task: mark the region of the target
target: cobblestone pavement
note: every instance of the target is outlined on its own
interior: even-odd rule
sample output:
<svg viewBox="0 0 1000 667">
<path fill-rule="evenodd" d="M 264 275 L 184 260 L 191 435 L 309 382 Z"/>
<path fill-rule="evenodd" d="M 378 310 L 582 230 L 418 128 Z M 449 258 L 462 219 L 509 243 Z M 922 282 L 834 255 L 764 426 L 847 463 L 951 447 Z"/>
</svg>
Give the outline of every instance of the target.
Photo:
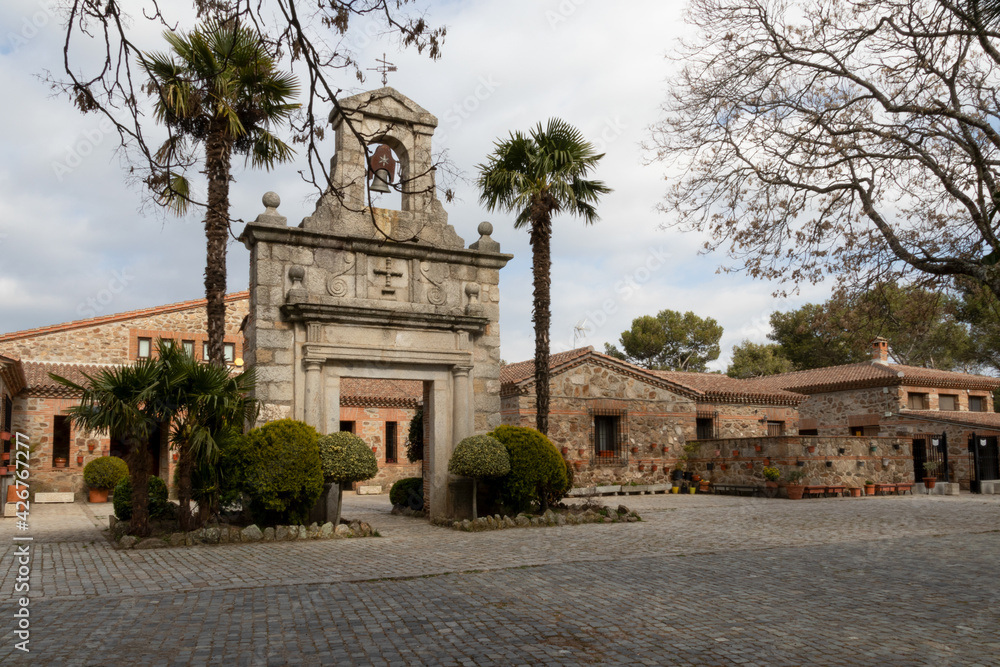
<svg viewBox="0 0 1000 667">
<path fill-rule="evenodd" d="M 345 515 L 371 522 L 384 538 L 118 552 L 110 548 L 100 532 L 107 506 L 32 507 L 31 655 L 13 650 L 13 521 L 0 520 L 0 615 L 0 662 L 54 665 L 572 664 L 729 665 L 1000 665 L 1000 497 L 963 495 L 789 501 L 707 496 L 642 496 L 604 499 L 641 511 L 643 523 L 523 529 L 467 534 L 388 514 L 387 497 L 345 497 Z"/>
</svg>

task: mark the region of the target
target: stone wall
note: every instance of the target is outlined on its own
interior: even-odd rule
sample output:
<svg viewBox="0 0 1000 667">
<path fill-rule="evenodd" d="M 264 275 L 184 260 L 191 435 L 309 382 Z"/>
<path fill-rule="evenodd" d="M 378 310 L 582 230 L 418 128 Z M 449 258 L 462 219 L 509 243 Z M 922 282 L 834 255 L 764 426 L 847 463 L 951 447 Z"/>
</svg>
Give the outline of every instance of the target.
<svg viewBox="0 0 1000 667">
<path fill-rule="evenodd" d="M 697 473 L 714 483 L 725 484 L 764 484 L 763 469 L 767 465 L 779 467 L 783 481 L 792 470 L 801 470 L 805 475 L 802 484 L 861 486 L 867 479 L 876 482 L 914 482 L 912 452 L 906 439 L 882 437 L 788 436 L 777 437 L 707 440 L 698 442 L 687 463 L 687 470 Z"/>
<path fill-rule="evenodd" d="M 196 341 L 196 355 L 200 355 L 201 341 L 207 340 L 205 302 L 199 301 L 192 305 L 177 304 L 128 313 L 61 325 L 20 333 L 0 335 L 0 354 L 19 358 L 25 361 L 45 361 L 96 364 L 112 364 L 127 363 L 136 359 L 138 337 L 167 338 Z M 226 302 L 226 341 L 236 343 L 236 357 L 242 357 L 243 340 L 239 330 L 243 319 L 248 312 L 249 298 L 246 292 L 228 296 Z"/>
</svg>

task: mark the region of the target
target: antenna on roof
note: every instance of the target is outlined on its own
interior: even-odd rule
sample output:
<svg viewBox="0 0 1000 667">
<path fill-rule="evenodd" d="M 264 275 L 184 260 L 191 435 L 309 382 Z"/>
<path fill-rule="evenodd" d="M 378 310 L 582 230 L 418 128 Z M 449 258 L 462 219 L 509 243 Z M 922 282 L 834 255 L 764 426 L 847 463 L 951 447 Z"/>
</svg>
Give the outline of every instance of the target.
<svg viewBox="0 0 1000 667">
<path fill-rule="evenodd" d="M 573 340 L 573 344 L 574 350 L 577 346 L 577 340 L 585 338 L 588 331 L 586 324 L 586 318 L 578 322 L 574 327 Z"/>
</svg>

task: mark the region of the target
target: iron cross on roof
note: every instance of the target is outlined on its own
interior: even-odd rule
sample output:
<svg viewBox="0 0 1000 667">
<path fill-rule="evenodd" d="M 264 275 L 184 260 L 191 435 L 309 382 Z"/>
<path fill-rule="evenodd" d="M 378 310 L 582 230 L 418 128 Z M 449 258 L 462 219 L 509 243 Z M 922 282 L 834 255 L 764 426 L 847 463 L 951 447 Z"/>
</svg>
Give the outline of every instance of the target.
<svg viewBox="0 0 1000 667">
<path fill-rule="evenodd" d="M 397 66 L 387 61 L 385 52 L 382 59 L 375 59 L 379 64 L 379 66 L 375 68 L 368 68 L 368 71 L 375 71 L 381 73 L 383 87 L 387 85 L 387 74 L 390 72 L 394 72 L 398 71 Z"/>
</svg>

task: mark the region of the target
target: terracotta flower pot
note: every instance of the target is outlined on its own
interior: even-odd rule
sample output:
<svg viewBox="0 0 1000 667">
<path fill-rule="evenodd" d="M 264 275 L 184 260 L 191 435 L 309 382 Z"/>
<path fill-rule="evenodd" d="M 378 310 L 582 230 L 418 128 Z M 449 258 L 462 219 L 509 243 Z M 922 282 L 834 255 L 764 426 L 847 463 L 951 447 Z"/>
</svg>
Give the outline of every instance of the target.
<svg viewBox="0 0 1000 667">
<path fill-rule="evenodd" d="M 804 485 L 796 484 L 788 484 L 786 488 L 788 499 L 793 500 L 798 500 L 802 498 L 804 491 Z"/>
<path fill-rule="evenodd" d="M 808 446 L 807 449 L 808 453 L 815 453 L 816 447 L 814 446 Z"/>
<path fill-rule="evenodd" d="M 78 466 L 82 466 L 84 461 L 84 457 L 81 453 L 77 457 L 77 464 Z"/>
<path fill-rule="evenodd" d="M 739 450 L 733 450 L 732 453 L 733 458 L 741 456 Z"/>
<path fill-rule="evenodd" d="M 866 484 L 865 487 L 865 494 L 869 496 L 874 496 L 875 494 L 875 486 L 874 484 L 868 485 L 870 484 Z"/>
<path fill-rule="evenodd" d="M 850 493 L 852 497 L 860 497 L 863 490 L 859 487 L 851 487 L 850 489 Z"/>
<path fill-rule="evenodd" d="M 656 472 L 658 469 L 658 468 L 657 464 L 652 464 L 651 466 L 651 470 L 652 472 Z"/>
<path fill-rule="evenodd" d="M 936 477 L 923 477 L 923 483 L 927 489 L 934 489 L 936 484 Z"/>
<path fill-rule="evenodd" d="M 757 452 L 761 452 L 762 450 L 762 446 L 760 445 L 755 445 L 755 451 Z"/>
<path fill-rule="evenodd" d="M 89 489 L 88 495 L 89 495 L 89 503 L 105 503 L 108 501 L 109 489 Z"/>
<path fill-rule="evenodd" d="M 640 464 L 638 465 L 638 469 L 640 472 L 644 472 L 645 468 L 645 466 L 644 464 Z"/>
<path fill-rule="evenodd" d="M 88 451 L 92 453 L 95 449 L 96 447 L 96 443 L 91 442 L 89 443 L 88 444 Z"/>
<path fill-rule="evenodd" d="M 0 456 L 0 460 L 5 461 L 9 461 L 10 457 L 10 453 L 8 452 L 3 452 Z"/>
<path fill-rule="evenodd" d="M 691 478 L 693 482 L 700 482 L 701 478 L 700 474 L 694 474 Z"/>
<path fill-rule="evenodd" d="M 564 447 L 561 448 L 561 452 L 564 456 L 568 454 L 569 452 L 569 448 L 564 446 Z"/>
<path fill-rule="evenodd" d="M 12 434 L 10 432 L 6 431 L 2 431 L 1 433 L 0 431 L 0 440 L 4 441 L 8 441 L 12 438 Z"/>
<path fill-rule="evenodd" d="M 68 467 L 68 459 L 62 457 L 54 459 L 54 467 L 59 468 L 64 468 Z"/>
<path fill-rule="evenodd" d="M 5 465 L 1 466 L 0 467 L 0 475 L 6 475 L 7 473 L 7 466 Z"/>
<path fill-rule="evenodd" d="M 638 453 L 638 447 L 634 446 L 632 447 L 631 448 L 631 453 L 636 454 Z"/>
</svg>

